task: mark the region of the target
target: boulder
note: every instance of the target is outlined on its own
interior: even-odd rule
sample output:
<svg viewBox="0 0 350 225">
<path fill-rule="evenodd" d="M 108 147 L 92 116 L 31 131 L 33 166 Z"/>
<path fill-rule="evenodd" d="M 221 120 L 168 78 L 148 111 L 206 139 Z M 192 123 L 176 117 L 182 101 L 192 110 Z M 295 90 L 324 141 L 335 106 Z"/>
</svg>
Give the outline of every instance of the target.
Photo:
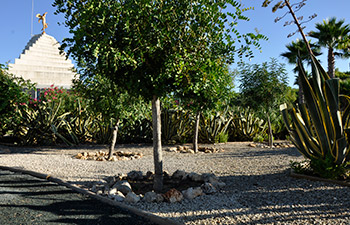
<svg viewBox="0 0 350 225">
<path fill-rule="evenodd" d="M 195 154 L 195 151 L 191 149 L 188 149 L 187 152 L 193 154 Z"/>
<path fill-rule="evenodd" d="M 164 198 L 162 194 L 157 194 L 156 197 L 156 202 L 159 203 L 163 202 L 164 200 Z"/>
<path fill-rule="evenodd" d="M 125 197 L 124 201 L 130 203 L 138 203 L 136 202 L 140 201 L 140 196 L 139 196 L 132 192 L 129 192 Z"/>
<path fill-rule="evenodd" d="M 121 192 L 125 195 L 126 195 L 130 192 L 132 192 L 132 188 L 130 184 L 130 183 L 125 180 L 120 180 L 122 181 L 118 181 L 115 185 L 114 184 L 112 188 L 116 188 L 117 190 Z"/>
<path fill-rule="evenodd" d="M 118 161 L 118 160 L 117 156 L 113 156 L 107 160 L 111 161 Z"/>
<path fill-rule="evenodd" d="M 192 180 L 198 182 L 204 181 L 203 180 L 203 179 L 202 175 L 199 174 L 194 172 L 192 172 L 188 174 L 188 177 Z"/>
<path fill-rule="evenodd" d="M 188 174 L 184 171 L 182 170 L 177 170 L 173 173 L 172 177 L 173 179 L 177 179 L 181 180 L 182 179 L 186 179 Z"/>
<path fill-rule="evenodd" d="M 177 150 L 181 152 L 181 151 L 185 150 L 183 146 L 177 146 Z"/>
<path fill-rule="evenodd" d="M 93 184 L 92 188 L 90 190 L 95 193 L 96 193 L 100 190 L 103 190 L 104 185 L 103 184 L 99 184 L 95 183 L 96 184 Z"/>
<path fill-rule="evenodd" d="M 117 176 L 111 176 L 104 178 L 104 179 L 110 187 L 114 185 L 116 182 L 121 180 L 121 177 Z"/>
<path fill-rule="evenodd" d="M 203 179 L 204 182 L 213 183 L 220 182 L 218 176 L 217 178 L 214 174 L 210 173 L 206 173 L 202 175 Z"/>
<path fill-rule="evenodd" d="M 172 189 L 171 189 L 163 195 L 164 199 L 169 202 L 172 203 L 179 202 L 183 200 L 183 196 L 181 192 L 180 192 L 174 188 Z"/>
<path fill-rule="evenodd" d="M 154 177 L 154 173 L 152 171 L 148 171 L 145 176 L 146 179 L 153 179 Z"/>
<path fill-rule="evenodd" d="M 151 202 L 155 202 L 157 199 L 157 193 L 156 193 L 153 191 L 145 193 L 143 200 L 146 202 L 151 203 Z"/>
<path fill-rule="evenodd" d="M 215 188 L 220 189 L 221 189 L 225 186 L 227 185 L 223 182 L 214 182 L 212 183 L 211 183 Z"/>
<path fill-rule="evenodd" d="M 118 190 L 117 188 L 111 188 L 108 193 L 109 198 L 110 197 L 113 196 L 117 194 Z"/>
<path fill-rule="evenodd" d="M 121 202 L 124 201 L 125 197 L 123 193 L 119 191 L 117 191 L 117 193 L 111 196 L 110 197 L 115 201 Z"/>
<path fill-rule="evenodd" d="M 143 179 L 143 175 L 142 171 L 134 171 L 136 170 L 129 172 L 127 175 L 130 180 L 141 180 Z"/>
<path fill-rule="evenodd" d="M 177 152 L 177 147 L 169 147 L 167 150 L 167 151 L 172 152 Z"/>
<path fill-rule="evenodd" d="M 103 188 L 103 193 L 104 195 L 108 195 L 111 188 L 107 185 L 106 184 Z"/>
<path fill-rule="evenodd" d="M 203 190 L 199 187 L 193 188 L 191 187 L 186 190 L 182 192 L 183 196 L 187 199 L 191 200 L 199 196 L 204 195 Z"/>
<path fill-rule="evenodd" d="M 213 184 L 209 183 L 206 182 L 206 184 L 205 182 L 202 186 L 201 184 L 201 188 L 205 194 L 212 194 L 217 192 L 217 190 Z"/>
</svg>

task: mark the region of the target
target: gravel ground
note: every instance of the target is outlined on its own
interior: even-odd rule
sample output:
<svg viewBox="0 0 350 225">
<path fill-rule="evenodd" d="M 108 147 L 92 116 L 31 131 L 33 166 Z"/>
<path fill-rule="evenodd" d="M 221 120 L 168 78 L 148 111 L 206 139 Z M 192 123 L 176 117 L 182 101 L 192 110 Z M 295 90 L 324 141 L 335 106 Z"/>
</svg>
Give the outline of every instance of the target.
<svg viewBox="0 0 350 225">
<path fill-rule="evenodd" d="M 295 148 L 272 149 L 248 147 L 248 142 L 219 144 L 215 147 L 224 149 L 224 152 L 216 153 L 183 154 L 163 151 L 164 169 L 171 173 L 179 169 L 189 172 L 206 173 L 215 173 L 227 186 L 219 193 L 199 197 L 191 201 L 185 200 L 180 203 L 163 203 L 159 204 L 153 203 L 137 203 L 132 206 L 187 224 L 350 224 L 350 197 L 348 188 L 331 184 L 292 178 L 289 175 L 289 167 L 290 161 L 303 160 Z M 121 173 L 127 173 L 132 170 L 153 171 L 152 147 L 148 145 L 120 145 L 117 150 L 142 152 L 144 156 L 140 159 L 128 161 L 104 162 L 79 160 L 72 157 L 77 153 L 85 151 L 91 152 L 106 149 L 102 146 L 86 146 L 82 148 L 15 148 L 0 146 L 0 165 L 21 168 L 51 175 L 78 185 L 86 185 L 90 181 L 97 181 L 106 176 L 111 176 Z"/>
</svg>

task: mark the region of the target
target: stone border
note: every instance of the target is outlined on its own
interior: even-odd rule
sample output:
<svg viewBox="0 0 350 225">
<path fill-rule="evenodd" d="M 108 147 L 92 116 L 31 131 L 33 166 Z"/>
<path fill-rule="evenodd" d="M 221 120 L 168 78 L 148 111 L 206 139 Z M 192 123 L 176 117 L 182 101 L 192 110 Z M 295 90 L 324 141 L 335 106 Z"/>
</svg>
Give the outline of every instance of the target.
<svg viewBox="0 0 350 225">
<path fill-rule="evenodd" d="M 334 180 L 312 176 L 308 175 L 300 174 L 293 172 L 293 169 L 290 169 L 290 176 L 296 178 L 301 179 L 305 179 L 315 181 L 325 182 L 333 184 L 337 184 L 338 185 L 350 187 L 350 182 L 341 181 L 337 180 Z"/>
<path fill-rule="evenodd" d="M 114 201 L 105 197 L 95 194 L 95 193 L 64 181 L 58 178 L 52 177 L 51 175 L 39 173 L 34 171 L 26 170 L 21 169 L 12 167 L 0 166 L 0 170 L 7 170 L 13 172 L 21 173 L 30 175 L 38 178 L 47 180 L 64 186 L 74 191 L 88 196 L 94 199 L 115 207 L 118 207 L 150 220 L 151 222 L 156 223 L 160 225 L 184 225 L 173 220 L 161 217 L 146 211 L 127 205 L 123 203 Z"/>
</svg>

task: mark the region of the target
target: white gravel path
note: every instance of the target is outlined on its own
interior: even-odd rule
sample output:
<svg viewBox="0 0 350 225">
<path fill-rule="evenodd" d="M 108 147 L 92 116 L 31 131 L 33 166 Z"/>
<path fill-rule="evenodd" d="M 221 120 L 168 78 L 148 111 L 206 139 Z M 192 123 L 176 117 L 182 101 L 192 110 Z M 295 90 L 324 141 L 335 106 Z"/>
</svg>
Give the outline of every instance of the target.
<svg viewBox="0 0 350 225">
<path fill-rule="evenodd" d="M 132 206 L 187 224 L 350 224 L 350 201 L 349 188 L 331 184 L 292 178 L 289 175 L 289 164 L 291 160 L 300 160 L 304 159 L 297 152 L 295 148 L 273 149 L 252 148 L 245 142 L 220 144 L 215 147 L 224 148 L 224 152 L 209 154 L 187 154 L 163 152 L 164 169 L 171 173 L 179 169 L 189 172 L 206 173 L 214 173 L 228 185 L 219 193 L 199 197 L 191 201 L 187 200 L 175 204 L 165 203 L 158 204 L 154 203 L 137 203 Z M 97 181 L 106 176 L 111 176 L 121 173 L 127 173 L 132 170 L 153 171 L 152 147 L 148 145 L 120 145 L 117 150 L 142 152 L 144 156 L 139 160 L 109 162 L 87 161 L 72 158 L 75 154 L 85 151 L 105 150 L 103 146 L 86 146 L 82 148 L 16 148 L 0 146 L 0 165 L 21 168 L 51 175 L 69 182 L 83 185 L 90 181 Z"/>
</svg>

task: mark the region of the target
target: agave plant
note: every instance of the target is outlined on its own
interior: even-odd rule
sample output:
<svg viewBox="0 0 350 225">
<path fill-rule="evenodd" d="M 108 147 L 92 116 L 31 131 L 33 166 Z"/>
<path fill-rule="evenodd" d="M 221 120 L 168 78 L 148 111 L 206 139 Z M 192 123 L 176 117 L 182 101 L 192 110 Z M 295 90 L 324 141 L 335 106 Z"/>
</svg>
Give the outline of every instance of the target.
<svg viewBox="0 0 350 225">
<path fill-rule="evenodd" d="M 349 152 L 349 116 L 350 110 L 349 103 L 341 110 L 339 98 L 339 79 L 329 77 L 316 58 L 312 55 L 312 77 L 307 79 L 306 73 L 299 59 L 300 70 L 299 74 L 305 98 L 305 103 L 296 105 L 291 109 L 287 109 L 286 105 L 281 105 L 281 111 L 292 141 L 300 152 L 307 158 L 310 159 L 310 165 L 313 171 L 322 177 L 333 178 L 337 178 L 345 173 L 349 164 L 350 155 Z M 347 104 L 350 100 L 348 96 L 342 96 Z"/>
<path fill-rule="evenodd" d="M 61 99 L 60 101 L 48 103 L 49 102 L 44 102 L 33 108 L 26 107 L 19 111 L 19 113 L 22 119 L 20 123 L 15 131 L 15 135 L 20 138 L 22 145 L 35 145 L 39 144 L 50 145 L 56 142 L 57 138 L 61 136 L 57 131 L 61 126 L 64 118 L 69 114 L 68 112 L 60 115 L 57 115 L 61 105 Z"/>
<path fill-rule="evenodd" d="M 231 117 L 233 118 L 230 130 L 230 136 L 234 137 L 234 139 L 242 141 L 251 140 L 257 135 L 260 134 L 264 133 L 266 129 L 266 124 L 264 120 L 260 119 L 252 109 L 248 107 L 246 108 L 241 107 L 237 107 L 237 109 L 230 112 Z"/>
<path fill-rule="evenodd" d="M 211 114 L 207 117 L 205 117 L 202 113 L 200 118 L 199 135 L 199 140 L 203 143 L 218 143 L 221 138 L 222 140 L 222 137 L 227 136 L 227 131 L 230 124 L 232 120 L 232 118 L 227 112 L 227 110 L 226 110 L 222 112 L 216 112 L 216 114 L 215 115 Z"/>
<path fill-rule="evenodd" d="M 162 139 L 165 143 L 169 143 L 184 142 L 192 133 L 192 125 L 189 112 L 188 111 L 180 110 L 164 109 L 162 112 Z"/>
</svg>

